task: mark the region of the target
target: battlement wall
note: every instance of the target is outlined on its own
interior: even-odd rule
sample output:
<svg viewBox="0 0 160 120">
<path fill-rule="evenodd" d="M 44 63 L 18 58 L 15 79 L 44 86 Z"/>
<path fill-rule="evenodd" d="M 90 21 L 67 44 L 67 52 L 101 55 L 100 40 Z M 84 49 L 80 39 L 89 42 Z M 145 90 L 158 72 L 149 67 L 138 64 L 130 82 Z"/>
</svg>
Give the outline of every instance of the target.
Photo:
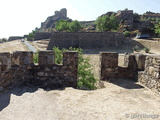
<svg viewBox="0 0 160 120">
<path fill-rule="evenodd" d="M 130 55 L 136 56 L 135 57 L 136 61 L 138 69 L 137 68 L 138 74 L 138 79 L 137 79 L 140 83 L 156 92 L 160 92 L 160 55 L 144 54 L 146 55 L 137 53 L 133 53 L 131 54 L 126 54 L 124 58 L 124 62 L 127 66 L 129 60 L 128 59 Z"/>
<path fill-rule="evenodd" d="M 0 53 L 0 90 L 10 87 L 20 85 L 23 83 L 28 83 L 42 88 L 51 89 L 63 88 L 68 87 L 72 87 L 76 88 L 78 79 L 78 52 L 63 52 L 63 64 L 55 64 L 55 53 L 52 51 L 39 51 L 38 60 L 38 64 L 33 64 L 33 52 L 17 51 L 11 54 L 8 52 Z M 130 54 L 126 54 L 124 58 L 124 66 L 118 66 L 118 53 L 104 52 L 100 52 L 100 80 L 105 81 L 109 81 L 123 79 L 128 79 L 138 81 L 145 86 L 156 91 L 160 92 L 160 55 L 153 55 L 133 54 L 135 53 Z"/>
<path fill-rule="evenodd" d="M 137 63 L 134 55 L 130 55 L 128 58 L 128 64 L 126 66 L 122 67 L 118 66 L 118 53 L 111 53 L 105 52 L 107 53 L 102 52 L 104 53 L 100 53 L 100 68 L 101 66 L 100 74 L 100 79 L 105 81 L 109 81 L 119 79 L 129 79 L 134 80 L 136 81 L 138 76 L 137 65 Z"/>
<path fill-rule="evenodd" d="M 1 88 L 5 88 L 10 86 L 14 86 L 27 82 L 36 86 L 44 88 L 49 88 L 53 89 L 60 88 L 68 87 L 72 87 L 76 88 L 77 86 L 77 79 L 78 59 L 78 53 L 76 52 L 64 52 L 63 55 L 63 64 L 58 65 L 54 63 L 55 56 L 53 51 L 39 51 L 38 63 L 37 65 L 33 63 L 33 52 L 26 52 L 16 51 L 18 52 L 13 52 L 12 54 L 5 52 L 7 53 L 0 53 L 0 86 Z"/>
<path fill-rule="evenodd" d="M 141 84 L 142 82 L 142 84 L 156 92 L 160 92 L 160 56 L 158 55 L 148 55 L 146 58 L 145 63 L 145 67 L 144 71 L 139 72 L 139 74 L 138 79 Z"/>
<path fill-rule="evenodd" d="M 35 34 L 34 40 L 36 40 L 49 39 L 51 37 L 52 33 L 44 32 L 39 32 Z"/>
</svg>

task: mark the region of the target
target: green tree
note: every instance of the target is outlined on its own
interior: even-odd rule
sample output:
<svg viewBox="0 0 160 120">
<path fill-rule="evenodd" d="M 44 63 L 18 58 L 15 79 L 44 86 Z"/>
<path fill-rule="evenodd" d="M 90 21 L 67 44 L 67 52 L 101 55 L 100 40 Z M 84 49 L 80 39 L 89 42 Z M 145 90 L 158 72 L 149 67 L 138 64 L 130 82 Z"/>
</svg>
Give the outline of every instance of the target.
<svg viewBox="0 0 160 120">
<path fill-rule="evenodd" d="M 35 30 L 32 30 L 32 32 L 28 34 L 27 39 L 29 41 L 33 41 L 36 33 L 38 32 L 38 28 L 36 26 Z"/>
<path fill-rule="evenodd" d="M 107 31 L 116 30 L 118 27 L 117 20 L 113 14 L 110 16 L 107 15 L 99 17 L 98 18 L 95 22 L 96 27 L 97 31 L 102 32 L 103 31 Z"/>
<path fill-rule="evenodd" d="M 130 32 L 129 31 L 125 31 L 123 32 L 124 36 L 129 37 L 130 36 Z"/>
<path fill-rule="evenodd" d="M 69 29 L 69 25 L 67 20 L 62 20 L 62 19 L 58 21 L 57 21 L 55 25 L 56 30 L 61 31 L 67 31 Z"/>
<path fill-rule="evenodd" d="M 80 21 L 79 23 L 76 19 L 75 21 L 72 21 L 69 25 L 69 32 L 76 32 L 80 30 L 82 26 L 80 23 Z"/>
<path fill-rule="evenodd" d="M 152 18 L 150 17 L 147 18 L 148 21 L 152 21 Z"/>
<path fill-rule="evenodd" d="M 151 18 L 152 21 L 156 21 L 156 18 Z"/>
<path fill-rule="evenodd" d="M 56 22 L 55 26 L 56 30 L 66 32 L 76 32 L 80 30 L 81 29 L 81 25 L 77 20 L 70 22 L 69 22 L 66 20 L 60 20 Z"/>
<path fill-rule="evenodd" d="M 155 33 L 157 33 L 159 38 L 160 36 L 160 21 L 159 23 L 155 25 Z"/>
<path fill-rule="evenodd" d="M 92 67 L 90 63 L 89 62 L 89 58 L 83 58 L 82 56 L 82 52 L 83 50 L 79 48 L 72 48 L 72 47 L 68 49 L 64 49 L 60 50 L 58 47 L 54 47 L 53 49 L 55 53 L 56 57 L 55 55 L 55 63 L 58 64 L 62 64 L 63 52 L 68 51 L 77 51 L 79 53 L 78 66 L 78 89 L 96 89 L 95 82 L 96 84 L 96 80 L 93 73 L 92 72 Z"/>
<path fill-rule="evenodd" d="M 160 19 L 158 18 L 156 18 L 156 22 L 160 22 Z"/>
</svg>

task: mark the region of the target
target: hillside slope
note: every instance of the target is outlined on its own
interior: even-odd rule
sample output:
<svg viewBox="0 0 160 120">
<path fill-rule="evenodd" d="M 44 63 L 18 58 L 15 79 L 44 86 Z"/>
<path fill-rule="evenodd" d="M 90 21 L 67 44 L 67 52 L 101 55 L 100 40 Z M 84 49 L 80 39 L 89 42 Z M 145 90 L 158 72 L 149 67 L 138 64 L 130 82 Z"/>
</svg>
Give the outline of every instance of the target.
<svg viewBox="0 0 160 120">
<path fill-rule="evenodd" d="M 15 40 L 13 41 L 2 43 L 0 43 L 0 52 L 7 52 L 20 51 L 29 51 L 28 47 L 22 42 L 19 40 Z"/>
</svg>

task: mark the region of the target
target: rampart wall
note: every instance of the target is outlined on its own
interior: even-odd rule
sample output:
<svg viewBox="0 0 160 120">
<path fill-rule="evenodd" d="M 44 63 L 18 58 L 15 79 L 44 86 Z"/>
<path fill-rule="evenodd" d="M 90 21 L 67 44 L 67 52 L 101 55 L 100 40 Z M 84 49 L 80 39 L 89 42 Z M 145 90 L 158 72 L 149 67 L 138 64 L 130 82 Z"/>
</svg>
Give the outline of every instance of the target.
<svg viewBox="0 0 160 120">
<path fill-rule="evenodd" d="M 47 50 L 52 50 L 53 47 L 56 46 L 60 48 L 66 48 L 73 47 L 85 49 L 105 48 L 115 48 L 119 47 L 125 43 L 126 39 L 123 34 L 121 34 L 113 32 L 73 32 L 75 33 L 69 32 L 54 32 L 51 37 L 50 40 Z"/>
<path fill-rule="evenodd" d="M 153 91 L 160 92 L 160 56 L 154 55 L 150 55 L 146 57 L 145 66 L 145 67 L 144 71 L 139 72 L 139 74 L 138 78 L 139 82 L 146 86 L 147 87 L 153 90 Z"/>
<path fill-rule="evenodd" d="M 77 76 L 78 70 L 78 52 L 63 52 L 63 64 L 55 64 L 55 55 L 53 51 L 39 51 L 38 64 L 33 64 L 33 52 L 28 52 L 16 51 L 11 54 L 8 52 L 0 53 L 0 91 L 10 87 L 20 85 L 24 83 L 32 84 L 32 85 L 47 89 L 54 89 L 68 87 L 72 87 L 76 88 L 77 86 L 78 74 Z M 160 92 L 160 56 L 156 55 L 130 54 L 126 54 L 124 58 L 124 66 L 118 66 L 118 53 L 101 52 L 100 55 L 100 80 L 107 81 L 123 79 L 128 79 L 138 81 L 145 86 L 157 92 Z"/>
<path fill-rule="evenodd" d="M 8 41 L 11 41 L 20 39 L 24 39 L 24 37 L 20 36 L 13 36 L 9 37 Z"/>
<path fill-rule="evenodd" d="M 100 65 L 101 69 L 100 74 L 101 78 L 100 79 L 102 80 L 109 81 L 113 79 L 113 80 L 120 79 L 129 79 L 134 80 L 136 81 L 138 76 L 137 65 L 136 59 L 134 55 L 129 55 L 128 60 L 128 64 L 127 62 L 126 66 L 122 67 L 118 66 L 118 53 L 101 53 L 100 56 Z"/>
<path fill-rule="evenodd" d="M 52 33 L 44 32 L 39 32 L 35 34 L 34 40 L 36 40 L 49 39 L 51 37 Z"/>
<path fill-rule="evenodd" d="M 141 54 L 135 54 L 131 53 L 133 54 L 126 54 L 125 57 L 124 63 L 128 64 L 128 59 L 130 55 L 131 55 L 135 56 L 138 69 L 137 68 L 138 72 L 138 79 L 137 79 L 140 83 L 149 88 L 155 91 L 156 92 L 160 92 L 160 55 L 156 55 L 148 54 L 145 55 Z"/>
<path fill-rule="evenodd" d="M 43 88 L 48 88 L 52 89 L 68 87 L 72 87 L 76 88 L 77 86 L 77 79 L 78 59 L 78 53 L 76 52 L 64 52 L 63 55 L 63 65 L 55 64 L 54 60 L 55 56 L 53 51 L 39 51 L 38 65 L 34 64 L 33 61 L 33 52 L 22 52 L 18 51 L 11 54 L 7 52 L 5 53 L 0 53 L 0 88 L 3 89 L 7 88 L 7 87 L 19 85 L 23 83 L 28 83 Z"/>
</svg>

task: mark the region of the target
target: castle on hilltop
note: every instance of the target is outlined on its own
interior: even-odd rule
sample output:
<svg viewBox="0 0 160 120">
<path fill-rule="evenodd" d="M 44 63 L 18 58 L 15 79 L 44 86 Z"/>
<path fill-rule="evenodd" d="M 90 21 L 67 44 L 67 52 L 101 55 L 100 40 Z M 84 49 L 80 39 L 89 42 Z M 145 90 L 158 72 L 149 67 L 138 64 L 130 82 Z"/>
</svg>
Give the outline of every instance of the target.
<svg viewBox="0 0 160 120">
<path fill-rule="evenodd" d="M 55 11 L 55 15 L 51 16 L 49 16 L 46 20 L 46 21 L 41 23 L 41 30 L 43 31 L 48 28 L 53 27 L 54 27 L 54 23 L 59 20 L 61 19 L 68 20 L 70 19 L 67 17 L 67 10 L 68 9 L 64 8 L 59 11 Z"/>
</svg>

